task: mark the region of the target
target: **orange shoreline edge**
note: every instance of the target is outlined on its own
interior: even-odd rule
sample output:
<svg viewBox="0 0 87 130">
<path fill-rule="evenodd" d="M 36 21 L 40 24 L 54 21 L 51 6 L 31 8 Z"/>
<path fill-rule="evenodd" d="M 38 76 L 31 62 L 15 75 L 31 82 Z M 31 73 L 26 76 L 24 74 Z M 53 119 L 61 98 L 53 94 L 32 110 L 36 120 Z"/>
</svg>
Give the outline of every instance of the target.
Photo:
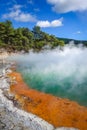
<svg viewBox="0 0 87 130">
<path fill-rule="evenodd" d="M 22 104 L 22 108 L 26 111 L 35 114 L 40 117 L 47 121 L 56 127 L 70 127 L 79 128 L 81 130 L 87 130 L 87 107 L 81 106 L 77 103 L 69 100 L 68 99 L 64 99 L 50 95 L 51 94 L 46 94 L 42 92 L 37 91 L 30 88 L 24 82 L 20 73 L 16 72 L 12 72 L 12 73 L 8 75 L 12 78 L 16 77 L 17 84 L 11 85 L 10 90 L 11 92 L 15 94 L 15 98 L 19 101 L 20 104 Z"/>
</svg>

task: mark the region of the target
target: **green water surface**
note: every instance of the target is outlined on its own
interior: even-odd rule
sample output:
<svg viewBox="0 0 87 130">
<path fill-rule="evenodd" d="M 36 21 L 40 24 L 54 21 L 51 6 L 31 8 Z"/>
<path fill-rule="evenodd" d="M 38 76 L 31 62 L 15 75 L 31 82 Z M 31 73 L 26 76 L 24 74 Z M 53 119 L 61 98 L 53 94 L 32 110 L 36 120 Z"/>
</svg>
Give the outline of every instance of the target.
<svg viewBox="0 0 87 130">
<path fill-rule="evenodd" d="M 75 77 L 77 76 L 76 75 L 75 73 L 70 76 L 65 77 L 61 78 L 60 72 L 59 74 L 55 72 L 44 73 L 44 70 L 40 71 L 41 72 L 36 71 L 32 71 L 31 67 L 30 66 L 27 70 L 26 68 L 22 69 L 20 68 L 19 70 L 21 73 L 25 82 L 27 83 L 27 85 L 34 89 L 35 89 L 39 91 L 43 91 L 42 92 L 53 94 L 52 95 L 64 98 L 67 98 L 71 100 L 76 101 L 81 105 L 87 106 L 87 76 L 84 76 L 83 80 L 81 82 L 77 80 L 79 79 Z"/>
</svg>

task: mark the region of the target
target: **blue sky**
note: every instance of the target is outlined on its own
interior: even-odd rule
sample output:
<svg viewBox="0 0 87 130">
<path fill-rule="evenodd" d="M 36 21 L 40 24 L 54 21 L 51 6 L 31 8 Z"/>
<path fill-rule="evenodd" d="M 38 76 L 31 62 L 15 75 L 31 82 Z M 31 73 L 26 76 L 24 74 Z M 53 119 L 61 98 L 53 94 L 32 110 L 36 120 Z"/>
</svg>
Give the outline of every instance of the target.
<svg viewBox="0 0 87 130">
<path fill-rule="evenodd" d="M 87 0 L 81 1 L 83 0 L 0 0 L 0 21 L 11 20 L 13 23 L 13 25 L 15 28 L 20 27 L 27 27 L 31 29 L 36 25 L 40 26 L 42 30 L 50 34 L 52 34 L 58 37 L 69 38 L 77 39 L 82 40 L 87 40 Z"/>
</svg>

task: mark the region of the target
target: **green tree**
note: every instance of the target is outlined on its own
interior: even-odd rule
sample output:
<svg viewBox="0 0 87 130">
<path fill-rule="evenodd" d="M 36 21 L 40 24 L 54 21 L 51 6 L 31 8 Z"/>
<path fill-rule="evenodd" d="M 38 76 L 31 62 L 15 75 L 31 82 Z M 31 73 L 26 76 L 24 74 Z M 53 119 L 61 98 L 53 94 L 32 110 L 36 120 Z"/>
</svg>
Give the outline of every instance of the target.
<svg viewBox="0 0 87 130">
<path fill-rule="evenodd" d="M 7 20 L 5 23 L 5 39 L 4 39 L 6 44 L 10 44 L 14 34 L 14 30 L 12 26 L 12 22 Z"/>
<path fill-rule="evenodd" d="M 34 39 L 41 39 L 42 37 L 42 33 L 39 26 L 34 26 L 33 31 L 32 31 L 34 35 Z"/>
</svg>

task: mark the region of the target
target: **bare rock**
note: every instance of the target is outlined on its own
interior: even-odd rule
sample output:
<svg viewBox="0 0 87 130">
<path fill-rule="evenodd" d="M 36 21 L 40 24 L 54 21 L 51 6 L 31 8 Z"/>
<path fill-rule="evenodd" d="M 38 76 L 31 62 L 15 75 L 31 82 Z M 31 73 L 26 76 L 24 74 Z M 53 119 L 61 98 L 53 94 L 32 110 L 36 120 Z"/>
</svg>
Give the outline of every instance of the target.
<svg viewBox="0 0 87 130">
<path fill-rule="evenodd" d="M 9 90 L 4 90 L 3 92 L 4 96 L 8 98 L 10 100 L 14 100 L 15 96 L 15 95 L 9 92 Z"/>
</svg>

